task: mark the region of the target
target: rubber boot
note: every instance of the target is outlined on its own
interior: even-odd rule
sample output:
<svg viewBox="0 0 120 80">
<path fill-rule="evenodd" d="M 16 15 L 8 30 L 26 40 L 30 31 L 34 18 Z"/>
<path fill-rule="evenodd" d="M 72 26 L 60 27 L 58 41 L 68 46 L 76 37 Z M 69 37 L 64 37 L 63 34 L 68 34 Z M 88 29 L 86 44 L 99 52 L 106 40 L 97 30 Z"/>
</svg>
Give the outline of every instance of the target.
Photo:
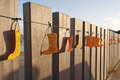
<svg viewBox="0 0 120 80">
<path fill-rule="evenodd" d="M 6 44 L 6 52 L 2 55 L 0 55 L 0 61 L 2 61 L 7 60 L 9 55 L 13 53 L 15 49 L 15 30 L 9 30 L 11 31 L 6 31 L 2 34 L 4 34 L 5 40 L 6 43 L 8 39 L 10 43 L 9 44 L 8 46 L 7 43 Z M 7 38 L 5 36 L 8 35 Z"/>
<path fill-rule="evenodd" d="M 41 53 L 47 55 L 54 53 L 57 53 L 58 52 L 57 43 L 57 34 L 55 33 L 50 33 L 46 35 L 48 36 L 49 47 L 48 50 L 45 50 Z"/>
<path fill-rule="evenodd" d="M 20 55 L 20 40 L 21 42 L 20 37 L 20 33 L 19 29 L 16 29 L 15 32 L 15 49 L 13 53 L 8 56 L 8 60 L 11 60 L 15 58 Z"/>
<path fill-rule="evenodd" d="M 105 45 L 102 44 L 102 39 L 100 39 L 100 47 Z"/>
<path fill-rule="evenodd" d="M 73 40 L 73 36 L 69 36 L 71 37 L 68 37 L 69 45 L 68 52 L 71 52 L 73 50 L 72 46 Z"/>
<path fill-rule="evenodd" d="M 80 39 L 79 35 L 76 35 L 76 42 L 74 48 L 78 48 L 80 45 Z"/>
<path fill-rule="evenodd" d="M 100 47 L 100 38 L 92 37 L 92 44 L 97 47 Z"/>
<path fill-rule="evenodd" d="M 86 42 L 85 46 L 92 47 L 94 47 L 93 42 L 93 38 L 90 36 L 86 36 Z"/>
<path fill-rule="evenodd" d="M 60 53 L 65 52 L 66 48 L 66 46 L 68 38 L 66 37 L 64 37 L 62 42 L 62 46 L 60 50 L 57 52 Z"/>
<path fill-rule="evenodd" d="M 112 45 L 112 39 L 109 39 L 109 45 Z"/>
</svg>

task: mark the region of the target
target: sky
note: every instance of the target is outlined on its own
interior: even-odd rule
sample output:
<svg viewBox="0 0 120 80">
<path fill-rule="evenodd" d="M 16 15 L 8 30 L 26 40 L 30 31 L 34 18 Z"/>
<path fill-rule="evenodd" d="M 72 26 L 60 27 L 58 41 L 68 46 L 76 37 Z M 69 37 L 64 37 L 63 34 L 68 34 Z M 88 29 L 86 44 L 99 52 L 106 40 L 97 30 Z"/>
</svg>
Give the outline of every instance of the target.
<svg viewBox="0 0 120 80">
<path fill-rule="evenodd" d="M 120 30 L 120 0 L 19 0 L 19 17 L 23 18 L 23 3 L 29 2 L 33 2 L 38 4 L 46 6 L 52 9 L 52 12 L 60 12 L 64 13 L 68 15 L 72 18 L 76 18 L 80 19 L 84 21 L 90 22 L 92 24 L 96 24 L 94 25 L 99 26 L 106 29 L 110 29 L 115 30 L 115 31 Z M 23 33 L 22 28 L 23 30 L 22 26 L 23 22 L 20 22 L 21 30 L 22 34 Z"/>
</svg>

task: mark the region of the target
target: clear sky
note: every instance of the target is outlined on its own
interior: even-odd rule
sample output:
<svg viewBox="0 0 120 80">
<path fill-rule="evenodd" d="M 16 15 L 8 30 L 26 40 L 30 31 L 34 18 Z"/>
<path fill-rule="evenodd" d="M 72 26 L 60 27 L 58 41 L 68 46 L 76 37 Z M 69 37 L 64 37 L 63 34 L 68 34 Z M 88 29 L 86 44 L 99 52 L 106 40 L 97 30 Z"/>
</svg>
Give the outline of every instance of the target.
<svg viewBox="0 0 120 80">
<path fill-rule="evenodd" d="M 52 12 L 58 12 L 58 11 L 69 15 L 72 19 L 73 17 L 76 18 L 81 19 L 81 20 L 89 22 L 92 24 L 96 24 L 94 25 L 109 29 L 116 30 L 120 30 L 120 0 L 19 0 L 19 17 L 23 17 L 23 3 L 31 1 L 32 2 L 42 5 L 49 7 L 52 9 Z M 22 22 L 20 22 L 20 23 L 22 27 Z"/>
</svg>

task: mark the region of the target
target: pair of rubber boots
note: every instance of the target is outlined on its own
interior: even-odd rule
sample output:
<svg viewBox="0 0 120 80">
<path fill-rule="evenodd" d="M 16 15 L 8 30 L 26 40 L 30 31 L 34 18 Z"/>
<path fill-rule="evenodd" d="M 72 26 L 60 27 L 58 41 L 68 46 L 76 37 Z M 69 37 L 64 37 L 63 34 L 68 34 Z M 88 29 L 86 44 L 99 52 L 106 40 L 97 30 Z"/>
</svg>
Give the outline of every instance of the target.
<svg viewBox="0 0 120 80">
<path fill-rule="evenodd" d="M 74 36 L 77 38 L 75 38 L 75 42 L 74 45 L 75 43 L 74 47 L 72 48 L 73 38 L 73 36 L 68 37 L 64 37 L 63 40 L 62 46 L 59 52 L 60 53 L 65 52 L 67 41 L 68 39 L 69 43 L 68 52 L 71 52 L 73 49 L 74 48 L 78 48 L 80 44 L 80 40 L 79 35 Z"/>
<path fill-rule="evenodd" d="M 6 38 L 5 36 L 5 42 L 9 41 L 9 46 L 6 42 L 6 52 L 2 55 L 0 55 L 0 61 L 9 60 L 11 60 L 20 55 L 20 31 L 17 29 L 13 30 L 6 31 L 4 32 L 4 36 L 8 35 L 7 36 Z"/>
<path fill-rule="evenodd" d="M 86 36 L 86 44 L 85 45 L 89 47 L 95 47 L 93 46 L 99 47 L 103 46 L 102 41 L 102 39 L 94 37 L 88 36 Z"/>
<path fill-rule="evenodd" d="M 60 50 L 58 50 L 57 45 L 57 34 L 55 33 L 49 33 L 51 34 L 47 34 L 48 38 L 49 46 L 48 50 L 44 50 L 42 53 L 42 54 L 46 54 L 46 55 L 54 53 L 60 53 L 65 52 L 66 49 L 67 39 L 69 42 L 68 52 L 71 52 L 73 50 L 72 46 L 73 40 L 73 36 L 68 37 L 64 37 L 63 40 L 62 45 Z M 80 42 L 79 41 L 79 35 L 76 35 L 76 43 L 74 47 L 76 48 L 79 47 Z"/>
</svg>

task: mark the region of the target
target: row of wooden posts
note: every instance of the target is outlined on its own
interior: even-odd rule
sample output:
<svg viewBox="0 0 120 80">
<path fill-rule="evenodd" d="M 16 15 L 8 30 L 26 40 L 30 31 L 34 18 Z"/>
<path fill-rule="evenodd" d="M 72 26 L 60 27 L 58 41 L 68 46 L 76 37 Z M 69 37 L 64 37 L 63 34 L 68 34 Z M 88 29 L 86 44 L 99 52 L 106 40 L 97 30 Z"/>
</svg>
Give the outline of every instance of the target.
<svg viewBox="0 0 120 80">
<path fill-rule="evenodd" d="M 25 76 L 25 80 L 105 80 L 109 74 L 109 71 L 113 70 L 114 66 L 118 63 L 120 55 L 119 53 L 120 43 L 109 45 L 109 39 L 116 39 L 120 37 L 120 35 L 116 33 L 115 34 L 112 30 L 104 29 L 103 28 L 90 23 L 76 18 L 70 18 L 70 16 L 60 12 L 54 12 L 53 14 L 51 8 L 46 7 L 41 5 L 29 2 L 23 4 L 24 29 L 24 61 L 25 65 L 19 65 L 19 57 L 16 58 L 10 61 L 1 61 L 0 64 L 0 80 L 22 80 L 21 76 Z M 68 36 L 72 35 L 73 37 L 77 34 L 79 34 L 80 38 L 80 45 L 77 49 L 76 47 L 72 52 L 65 52 L 60 54 L 40 55 L 40 51 L 41 45 L 42 43 L 43 42 L 43 51 L 44 50 L 48 49 L 48 41 L 47 36 L 44 40 L 44 42 L 42 40 L 43 40 L 45 30 L 48 28 L 48 25 L 44 25 L 42 24 L 48 24 L 48 22 L 52 23 L 52 25 L 57 25 L 55 26 L 61 27 L 78 30 L 80 30 L 80 32 L 79 32 L 72 30 L 69 34 L 67 31 L 66 36 Z M 0 55 L 4 54 L 8 51 L 10 46 L 9 39 L 9 33 L 7 33 L 3 35 L 3 33 L 10 29 L 10 27 L 13 21 L 11 19 L 5 18 L 0 17 L 0 37 L 1 35 L 0 42 Z M 0 14 L 2 15 L 9 16 L 14 18 L 18 17 L 18 0 L 1 0 L 0 3 Z M 104 46 L 100 47 L 92 47 L 92 48 L 84 46 L 85 44 L 85 36 L 90 36 L 100 38 L 104 40 L 105 40 Z M 57 33 L 58 39 L 57 44 L 58 49 L 60 49 L 62 44 L 62 40 L 67 29 L 57 28 L 53 26 L 53 31 L 50 30 L 46 33 Z M 23 74 L 20 73 L 20 68 L 24 67 L 25 73 Z M 67 47 L 68 49 L 68 44 Z"/>
<path fill-rule="evenodd" d="M 32 3 L 25 3 L 24 6 L 24 19 L 30 22 L 24 22 L 24 26 L 25 44 L 25 69 L 26 79 L 32 80 L 30 79 L 32 78 L 33 80 L 37 77 L 35 77 L 36 73 L 33 68 L 37 66 L 39 73 L 40 71 L 38 78 L 40 80 L 51 80 L 49 79 L 58 80 L 104 80 L 106 79 L 108 75 L 110 70 L 112 70 L 119 60 L 120 55 L 119 54 L 119 49 L 120 43 L 109 45 L 109 39 L 112 39 L 119 38 L 119 35 L 110 30 L 101 28 L 101 27 L 93 25 L 88 22 L 75 18 L 70 18 L 70 16 L 60 12 L 56 12 L 51 15 L 51 9 L 43 6 Z M 40 56 L 39 54 L 40 52 L 40 48 L 44 34 L 43 34 L 45 31 L 47 27 L 46 25 L 37 24 L 33 23 L 34 21 L 46 24 L 48 24 L 48 22 L 52 22 L 52 24 L 61 27 L 73 29 L 82 31 L 80 33 L 79 31 L 80 39 L 80 47 L 73 50 L 72 52 L 65 52 L 60 54 L 44 55 Z M 100 47 L 95 47 L 91 48 L 82 45 L 85 45 L 85 36 L 91 36 L 103 39 L 105 39 L 105 41 L 104 46 Z M 58 49 L 61 48 L 62 42 L 62 38 L 65 37 L 64 32 L 65 34 L 66 29 L 58 28 L 57 28 L 53 26 L 53 33 L 57 33 L 58 39 Z M 48 48 L 48 41 L 46 37 L 43 44 L 44 50 Z M 79 33 L 75 32 L 77 31 L 72 30 L 71 33 L 66 33 L 66 36 L 70 35 L 74 36 Z M 50 33 L 52 32 L 47 32 Z M 32 73 L 29 72 L 31 71 Z"/>
</svg>

